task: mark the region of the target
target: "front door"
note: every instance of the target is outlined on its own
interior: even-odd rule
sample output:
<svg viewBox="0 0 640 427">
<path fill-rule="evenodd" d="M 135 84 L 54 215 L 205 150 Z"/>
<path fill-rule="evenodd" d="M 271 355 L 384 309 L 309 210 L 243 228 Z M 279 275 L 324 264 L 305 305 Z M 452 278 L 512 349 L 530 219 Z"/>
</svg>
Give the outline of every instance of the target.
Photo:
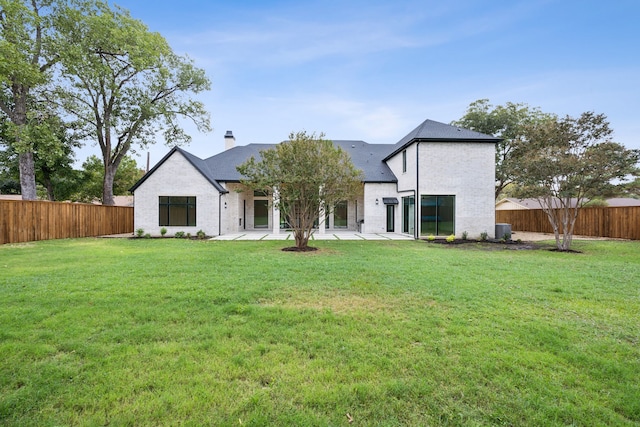
<svg viewBox="0 0 640 427">
<path fill-rule="evenodd" d="M 389 232 L 394 232 L 395 214 L 394 215 L 395 209 L 395 205 L 390 204 L 386 206 L 386 231 Z"/>
</svg>

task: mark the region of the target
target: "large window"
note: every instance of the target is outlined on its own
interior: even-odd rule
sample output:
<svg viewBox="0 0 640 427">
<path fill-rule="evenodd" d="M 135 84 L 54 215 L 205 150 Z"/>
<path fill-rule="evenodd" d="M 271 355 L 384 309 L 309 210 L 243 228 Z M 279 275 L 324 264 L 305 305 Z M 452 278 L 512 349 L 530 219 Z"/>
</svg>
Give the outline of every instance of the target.
<svg viewBox="0 0 640 427">
<path fill-rule="evenodd" d="M 196 226 L 196 197 L 159 196 L 159 226 Z"/>
<path fill-rule="evenodd" d="M 348 215 L 347 206 L 348 205 L 347 201 L 343 201 L 337 203 L 334 208 L 334 228 L 347 228 L 347 213 Z"/>
<path fill-rule="evenodd" d="M 455 233 L 455 196 L 435 196 L 421 195 L 421 235 L 447 236 Z"/>
</svg>

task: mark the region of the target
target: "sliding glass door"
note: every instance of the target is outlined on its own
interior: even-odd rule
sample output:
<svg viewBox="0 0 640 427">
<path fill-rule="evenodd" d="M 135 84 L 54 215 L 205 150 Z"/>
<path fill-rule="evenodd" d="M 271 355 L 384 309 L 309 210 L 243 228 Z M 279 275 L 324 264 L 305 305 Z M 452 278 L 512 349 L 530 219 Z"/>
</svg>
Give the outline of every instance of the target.
<svg viewBox="0 0 640 427">
<path fill-rule="evenodd" d="M 414 234 L 415 222 L 414 206 L 415 204 L 414 200 L 414 196 L 402 197 L 402 232 L 413 235 Z"/>
<path fill-rule="evenodd" d="M 455 196 L 439 196 L 421 195 L 420 215 L 421 223 L 421 235 L 447 236 L 455 233 Z"/>
</svg>

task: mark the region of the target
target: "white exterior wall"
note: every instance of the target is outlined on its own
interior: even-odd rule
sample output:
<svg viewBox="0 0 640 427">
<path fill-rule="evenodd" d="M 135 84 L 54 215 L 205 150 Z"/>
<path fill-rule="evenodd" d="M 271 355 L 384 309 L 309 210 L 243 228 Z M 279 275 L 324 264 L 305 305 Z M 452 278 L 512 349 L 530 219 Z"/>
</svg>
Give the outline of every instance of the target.
<svg viewBox="0 0 640 427">
<path fill-rule="evenodd" d="M 414 190 L 416 186 L 416 172 L 417 168 L 416 161 L 416 144 L 413 144 L 406 148 L 407 164 L 406 172 L 403 172 L 402 165 L 402 151 L 387 161 L 387 164 L 393 172 L 398 180 L 397 189 L 400 192 Z"/>
<path fill-rule="evenodd" d="M 190 163 L 182 154 L 176 151 L 135 190 L 134 197 L 134 229 L 142 228 L 145 232 L 155 236 L 159 236 L 161 227 L 159 223 L 159 196 L 183 196 L 196 197 L 196 226 L 191 227 L 181 226 L 166 226 L 168 237 L 180 231 L 194 235 L 200 230 L 204 231 L 207 235 L 214 236 L 219 234 L 219 193 L 211 183 L 199 172 Z"/>
<path fill-rule="evenodd" d="M 222 196 L 222 211 L 221 234 L 226 234 L 235 233 L 241 231 L 243 228 L 244 223 L 240 224 L 240 218 L 242 218 L 242 211 L 243 201 L 246 196 L 245 192 L 238 192 L 243 187 L 239 184 L 235 183 L 226 183 L 222 182 L 221 185 L 229 192 Z"/>
<path fill-rule="evenodd" d="M 420 195 L 455 195 L 455 234 L 459 238 L 465 230 L 471 238 L 479 238 L 482 232 L 486 232 L 492 235 L 495 225 L 495 203 L 494 196 L 495 174 L 495 145 L 490 143 L 421 143 L 419 147 L 420 174 L 419 181 L 420 188 L 416 197 L 416 205 L 420 208 Z"/>
<path fill-rule="evenodd" d="M 364 188 L 364 216 L 363 233 L 386 233 L 386 207 L 383 202 L 383 197 L 399 197 L 397 192 L 395 183 L 365 183 Z M 395 232 L 399 232 L 401 215 L 399 205 L 396 205 L 395 210 L 395 225 L 394 223 Z M 378 204 L 376 206 L 376 200 L 378 200 Z"/>
</svg>

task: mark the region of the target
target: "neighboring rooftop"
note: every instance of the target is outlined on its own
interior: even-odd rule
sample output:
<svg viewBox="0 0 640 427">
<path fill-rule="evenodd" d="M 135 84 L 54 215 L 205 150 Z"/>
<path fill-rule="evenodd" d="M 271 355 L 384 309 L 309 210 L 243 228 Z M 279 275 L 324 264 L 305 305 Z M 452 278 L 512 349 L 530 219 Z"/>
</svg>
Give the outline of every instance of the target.
<svg viewBox="0 0 640 427">
<path fill-rule="evenodd" d="M 540 201 L 534 198 L 525 199 L 505 198 L 496 202 L 496 207 L 499 209 L 509 210 L 510 209 L 541 209 Z M 611 198 L 605 200 L 607 207 L 621 207 L 640 206 L 640 199 L 626 198 Z M 559 208 L 561 206 L 558 200 L 554 199 L 553 202 L 554 208 Z M 577 199 L 571 199 L 571 207 L 574 207 Z"/>
</svg>

